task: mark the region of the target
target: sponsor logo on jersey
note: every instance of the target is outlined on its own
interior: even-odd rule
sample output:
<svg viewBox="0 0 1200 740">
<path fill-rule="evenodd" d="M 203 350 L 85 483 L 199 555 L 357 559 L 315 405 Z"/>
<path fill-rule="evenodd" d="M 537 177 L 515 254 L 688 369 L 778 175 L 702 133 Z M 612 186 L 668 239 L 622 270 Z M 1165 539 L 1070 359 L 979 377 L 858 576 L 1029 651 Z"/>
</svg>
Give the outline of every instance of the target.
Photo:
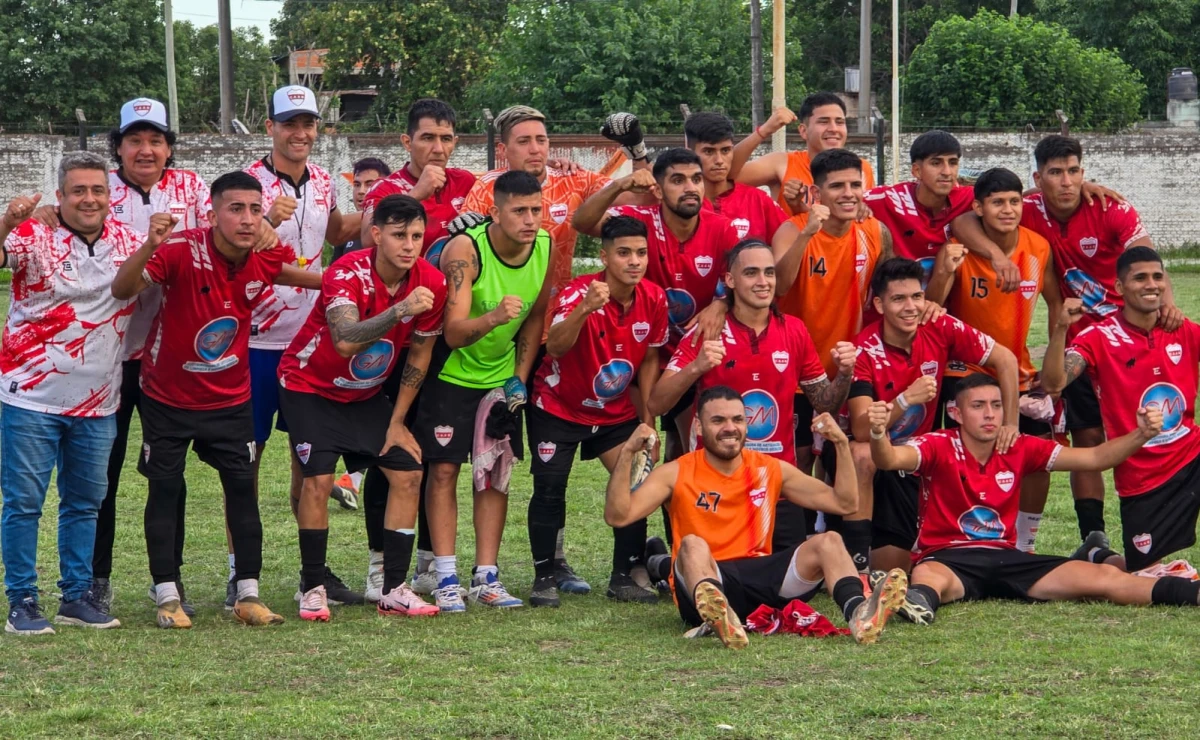
<svg viewBox="0 0 1200 740">
<path fill-rule="evenodd" d="M 378 340 L 369 347 L 350 358 L 348 365 L 352 378 L 336 377 L 333 382 L 338 387 L 349 389 L 364 389 L 374 387 L 384 383 L 395 352 L 393 343 L 388 340 Z"/>
<path fill-rule="evenodd" d="M 602 366 L 595 375 L 592 384 L 592 389 L 595 396 L 602 401 L 614 399 L 624 393 L 632 380 L 634 369 L 632 363 L 624 359 L 614 359 Z"/>
<path fill-rule="evenodd" d="M 697 255 L 694 259 L 694 264 L 697 271 L 700 276 L 707 276 L 713 267 L 713 260 L 712 256 L 706 255 Z"/>
<path fill-rule="evenodd" d="M 1078 268 L 1071 268 L 1064 274 L 1064 281 L 1069 290 L 1082 300 L 1084 310 L 1099 316 L 1106 316 L 1118 310 L 1116 306 L 1106 302 L 1107 292 L 1099 282 Z"/>
<path fill-rule="evenodd" d="M 237 318 L 226 316 L 212 320 L 199 330 L 194 341 L 195 352 L 201 361 L 190 361 L 183 363 L 183 369 L 192 372 L 210 373 L 222 371 L 236 365 L 240 359 L 235 355 L 225 357 L 226 352 L 230 349 L 236 337 L 239 324 Z"/>
<path fill-rule="evenodd" d="M 310 458 L 312 448 L 310 443 L 300 443 L 295 446 L 296 453 L 298 458 L 302 464 L 307 464 Z"/>
<path fill-rule="evenodd" d="M 1152 536 L 1148 533 L 1142 533 L 1133 537 L 1132 541 L 1136 549 L 1143 554 L 1148 554 L 1152 547 Z"/>
<path fill-rule="evenodd" d="M 921 286 L 922 290 L 926 289 L 931 278 L 936 262 L 936 257 L 927 257 L 917 260 L 923 271 L 923 277 L 921 281 Z"/>
<path fill-rule="evenodd" d="M 783 446 L 781 442 L 772 439 L 780 426 L 781 418 L 781 409 L 775 398 L 769 393 L 760 389 L 754 389 L 743 394 L 747 426 L 746 448 L 767 454 L 783 452 Z"/>
<path fill-rule="evenodd" d="M 561 224 L 566 220 L 568 213 L 568 206 L 564 203 L 556 203 L 551 205 L 550 210 L 550 216 L 556 224 Z"/>
<path fill-rule="evenodd" d="M 454 428 L 450 426 L 438 425 L 433 428 L 435 440 L 442 446 L 445 447 L 451 441 L 454 434 Z"/>
<path fill-rule="evenodd" d="M 1144 447 L 1153 447 L 1172 443 L 1189 433 L 1190 429 L 1183 424 L 1187 403 L 1184 395 L 1178 387 L 1171 383 L 1162 382 L 1152 385 L 1143 392 L 1137 407 L 1158 408 L 1163 416 L 1163 427 L 1159 435 L 1145 443 Z"/>
<path fill-rule="evenodd" d="M 918 431 L 926 417 L 926 408 L 924 404 L 916 404 L 910 406 L 895 423 L 889 431 L 889 436 L 892 442 L 900 442 L 906 440 Z"/>
<path fill-rule="evenodd" d="M 1010 492 L 1015 482 L 1015 474 L 1011 471 L 1002 471 L 995 474 L 995 479 L 996 483 L 1004 492 Z"/>
<path fill-rule="evenodd" d="M 687 290 L 673 288 L 666 290 L 668 306 L 668 314 L 670 323 L 677 325 L 682 325 L 692 318 L 696 311 L 696 301 Z"/>
<path fill-rule="evenodd" d="M 1182 348 L 1180 344 L 1176 343 L 1171 343 L 1166 346 L 1166 353 L 1169 359 L 1173 364 L 1178 365 L 1182 357 Z"/>
<path fill-rule="evenodd" d="M 1080 239 L 1079 246 L 1082 252 L 1089 258 L 1094 257 L 1098 249 L 1098 239 L 1094 237 L 1085 237 Z"/>
<path fill-rule="evenodd" d="M 250 301 L 254 300 L 261 292 L 264 286 L 263 281 L 257 280 L 253 280 L 246 283 L 244 287 L 246 298 Z"/>
<path fill-rule="evenodd" d="M 732 219 L 732 224 L 736 231 L 739 239 L 744 239 L 748 233 L 750 228 L 750 223 L 748 219 L 742 218 Z"/>
<path fill-rule="evenodd" d="M 438 239 L 432 243 L 426 253 L 425 258 L 429 263 L 435 267 L 439 267 L 440 263 L 440 258 L 445 246 L 449 240 L 449 236 Z"/>
<path fill-rule="evenodd" d="M 1020 292 L 1023 298 L 1027 300 L 1031 300 L 1035 298 L 1037 294 L 1037 282 L 1035 281 L 1026 280 L 1020 282 L 1019 287 Z"/>
<path fill-rule="evenodd" d="M 928 361 L 921 364 L 920 369 L 923 376 L 935 376 L 937 375 L 939 363 L 936 361 Z"/>
<path fill-rule="evenodd" d="M 544 463 L 548 463 L 555 455 L 557 448 L 556 443 L 552 442 L 539 442 L 537 446 L 537 453 L 539 457 Z"/>
<path fill-rule="evenodd" d="M 774 365 L 779 372 L 784 372 L 788 366 L 790 358 L 790 356 L 788 352 L 784 350 L 779 350 L 772 353 L 771 358 Z"/>
<path fill-rule="evenodd" d="M 640 343 L 645 341 L 649 334 L 650 328 L 650 324 L 647 322 L 635 322 L 632 326 L 632 334 L 636 341 Z"/>
<path fill-rule="evenodd" d="M 996 540 L 1003 539 L 1005 532 L 1005 526 L 998 512 L 988 507 L 980 506 L 974 506 L 959 517 L 958 521 L 961 531 L 971 540 Z"/>
</svg>

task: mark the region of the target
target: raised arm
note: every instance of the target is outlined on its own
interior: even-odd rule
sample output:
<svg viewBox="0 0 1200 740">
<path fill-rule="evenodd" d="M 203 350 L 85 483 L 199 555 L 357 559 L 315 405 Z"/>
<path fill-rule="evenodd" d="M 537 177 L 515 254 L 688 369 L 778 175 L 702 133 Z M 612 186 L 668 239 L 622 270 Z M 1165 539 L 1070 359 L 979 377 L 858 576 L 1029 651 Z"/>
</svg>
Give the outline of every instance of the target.
<svg viewBox="0 0 1200 740">
<path fill-rule="evenodd" d="M 752 161 L 751 158 L 759 146 L 770 140 L 774 133 L 797 120 L 794 112 L 784 105 L 775 109 L 767 121 L 740 141 L 734 148 L 728 177 L 731 180 L 757 187 L 764 185 L 770 186 L 774 190 L 782 184 L 783 174 L 786 170 L 786 153 L 773 153 Z"/>
<path fill-rule="evenodd" d="M 1082 300 L 1077 298 L 1068 298 L 1063 301 L 1062 308 L 1057 316 L 1050 334 L 1041 374 L 1041 385 L 1046 392 L 1053 395 L 1059 394 L 1085 371 L 1088 364 L 1086 360 L 1076 352 L 1066 353 L 1066 337 L 1069 326 L 1082 318 Z"/>
<path fill-rule="evenodd" d="M 945 305 L 956 276 L 957 271 L 965 258 L 966 248 L 961 244 L 948 242 L 939 250 L 930 280 L 926 290 L 926 299 Z"/>
<path fill-rule="evenodd" d="M 656 187 L 655 179 L 649 170 L 637 169 L 627 176 L 614 181 L 607 187 L 600 190 L 582 203 L 576 211 L 572 219 L 572 225 L 577 231 L 599 237 L 601 227 L 608 217 L 607 210 L 615 204 L 620 197 L 626 193 L 642 194 L 649 192 Z"/>
<path fill-rule="evenodd" d="M 334 347 L 340 356 L 348 358 L 354 356 L 385 336 L 406 316 L 417 316 L 431 309 L 434 302 L 434 294 L 427 288 L 419 285 L 403 301 L 368 319 L 361 320 L 357 306 L 350 302 L 336 303 L 327 310 L 326 317 Z"/>
<path fill-rule="evenodd" d="M 548 330 L 546 344 L 547 354 L 555 358 L 560 358 L 573 348 L 588 316 L 605 306 L 609 299 L 609 285 L 602 281 L 592 281 L 584 296 L 565 319 L 555 321 Z"/>
<path fill-rule="evenodd" d="M 322 273 L 301 268 L 291 265 L 283 265 L 281 271 L 272 282 L 275 284 L 304 289 L 315 290 L 321 290 Z"/>
<path fill-rule="evenodd" d="M 917 468 L 919 461 L 919 454 L 916 449 L 908 445 L 893 446 L 887 431 L 890 426 L 895 404 L 876 401 L 870 404 L 865 413 L 868 427 L 872 460 L 879 470 L 886 470 L 911 472 Z"/>
<path fill-rule="evenodd" d="M 1119 438 L 1110 440 L 1098 446 L 1086 448 L 1076 447 L 1061 447 L 1052 465 L 1053 471 L 1101 471 L 1114 468 L 1134 454 L 1162 431 L 1163 417 L 1161 409 L 1154 407 L 1137 409 L 1137 428 Z"/>
<path fill-rule="evenodd" d="M 143 275 L 147 264 L 154 253 L 162 243 L 171 233 L 179 219 L 168 213 L 156 213 L 151 216 L 146 240 L 140 248 L 124 262 L 118 270 L 110 289 L 112 296 L 119 300 L 128 300 L 133 298 L 149 285 Z"/>
<path fill-rule="evenodd" d="M 846 401 L 851 386 L 857 353 L 856 347 L 848 342 L 838 342 L 831 351 L 838 371 L 832 381 L 827 377 L 822 377 L 810 382 L 801 382 L 800 385 L 813 408 L 818 412 L 836 413 Z"/>
<path fill-rule="evenodd" d="M 325 240 L 332 244 L 342 244 L 352 239 L 357 235 L 361 235 L 361 228 L 364 221 L 362 211 L 349 214 L 342 214 L 336 207 L 330 211 L 326 229 Z"/>
<path fill-rule="evenodd" d="M 653 416 L 661 416 L 675 406 L 693 384 L 703 375 L 720 364 L 726 354 L 723 342 L 719 340 L 708 340 L 698 349 L 684 346 L 683 342 L 667 368 L 658 379 L 649 398 L 649 413 Z M 694 358 L 688 359 L 693 351 Z"/>
<path fill-rule="evenodd" d="M 824 221 L 829 215 L 829 208 L 818 203 L 811 206 L 804 227 L 800 228 L 794 221 L 789 220 L 780 227 L 772 241 L 772 250 L 776 263 L 776 296 L 786 295 L 797 279 L 803 266 L 804 256 L 809 242 L 820 229 Z"/>
<path fill-rule="evenodd" d="M 833 444 L 836 453 L 838 474 L 832 487 L 786 463 L 782 463 L 782 494 L 788 501 L 805 508 L 837 515 L 848 515 L 856 512 L 858 505 L 858 486 L 848 438 L 829 413 L 822 413 L 812 421 L 812 432 L 822 435 L 828 442 Z"/>
<path fill-rule="evenodd" d="M 655 430 L 647 424 L 641 424 L 622 448 L 613 469 L 607 486 L 604 516 L 606 524 L 613 527 L 622 527 L 645 518 L 670 499 L 678 474 L 678 464 L 671 462 L 654 469 L 635 491 L 631 491 L 631 471 L 633 456 L 639 450 L 646 449 L 657 437 Z"/>
<path fill-rule="evenodd" d="M 9 267 L 7 252 L 4 245 L 12 231 L 27 219 L 32 217 L 34 213 L 41 198 L 41 194 L 36 194 L 31 197 L 18 196 L 9 203 L 3 217 L 0 221 L 0 252 L 3 256 L 0 267 Z"/>
</svg>

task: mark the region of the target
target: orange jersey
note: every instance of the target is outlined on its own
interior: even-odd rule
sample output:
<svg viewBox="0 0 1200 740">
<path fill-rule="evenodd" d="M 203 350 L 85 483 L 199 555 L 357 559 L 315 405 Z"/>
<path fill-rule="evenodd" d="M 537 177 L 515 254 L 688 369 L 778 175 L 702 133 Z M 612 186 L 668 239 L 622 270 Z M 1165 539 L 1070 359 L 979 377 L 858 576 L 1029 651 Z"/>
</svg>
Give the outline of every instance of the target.
<svg viewBox="0 0 1200 740">
<path fill-rule="evenodd" d="M 801 181 L 806 185 L 812 185 L 813 181 L 811 173 L 811 159 L 808 150 L 787 152 L 787 165 L 783 183 L 780 183 L 780 192 L 777 197 L 778 202 L 789 218 L 795 215 L 782 194 L 782 185 L 790 180 L 797 179 Z M 870 164 L 866 159 L 862 159 L 863 183 L 863 192 L 875 187 L 873 170 Z M 809 194 L 805 193 L 806 199 Z"/>
<path fill-rule="evenodd" d="M 845 235 L 838 238 L 820 230 L 809 240 L 796 280 L 789 292 L 778 300 L 778 307 L 785 313 L 801 319 L 807 328 L 827 373 L 834 374 L 836 369 L 830 352 L 838 342 L 852 342 L 863 327 L 863 309 L 868 296 L 870 280 L 882 251 L 881 223 L 871 217 L 862 223 L 854 222 Z M 801 214 L 790 219 L 802 230 L 807 220 L 807 214 Z"/>
<path fill-rule="evenodd" d="M 1031 362 L 1027 342 L 1031 322 L 1043 284 L 1044 270 L 1050 258 L 1050 247 L 1045 239 L 1029 229 L 1020 226 L 1018 243 L 1010 257 L 1021 273 L 1021 282 L 1018 291 L 1005 293 L 998 290 L 996 275 L 989 260 L 969 252 L 959 269 L 947 301 L 947 311 L 964 323 L 990 336 L 1015 354 L 1019 363 L 1019 386 L 1022 391 L 1028 390 L 1036 370 Z M 980 367 L 969 364 L 966 369 L 949 367 L 946 375 L 964 375 L 971 372 L 990 372 Z"/>
</svg>

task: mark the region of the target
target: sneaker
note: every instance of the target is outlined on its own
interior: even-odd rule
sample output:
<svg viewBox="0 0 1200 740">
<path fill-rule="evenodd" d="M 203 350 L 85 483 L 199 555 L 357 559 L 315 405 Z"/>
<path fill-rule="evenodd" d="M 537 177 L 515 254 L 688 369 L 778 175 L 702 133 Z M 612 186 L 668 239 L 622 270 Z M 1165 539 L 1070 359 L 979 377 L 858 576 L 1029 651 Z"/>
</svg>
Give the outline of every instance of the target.
<svg viewBox="0 0 1200 740">
<path fill-rule="evenodd" d="M 592 591 L 589 584 L 575 573 L 565 559 L 555 560 L 554 578 L 557 589 L 565 593 L 580 595 L 587 595 Z"/>
<path fill-rule="evenodd" d="M 466 604 L 464 600 L 463 588 L 455 575 L 445 577 L 432 593 L 440 613 L 460 613 L 466 611 Z"/>
<path fill-rule="evenodd" d="M 181 608 L 188 618 L 195 617 L 196 613 L 194 608 L 187 600 L 182 582 L 177 581 L 176 585 L 180 598 Z M 157 604 L 156 586 L 152 583 L 148 590 L 147 594 L 150 600 Z"/>
<path fill-rule="evenodd" d="M 671 591 L 670 584 L 670 573 L 672 565 L 672 560 L 667 545 L 662 538 L 655 536 L 647 539 L 644 554 L 644 561 L 648 576 L 660 596 L 669 596 Z"/>
<path fill-rule="evenodd" d="M 382 592 L 384 581 L 384 573 L 382 563 L 378 564 L 370 564 L 368 570 L 366 581 L 366 587 L 363 595 L 365 600 L 372 603 L 377 603 L 382 597 Z"/>
<path fill-rule="evenodd" d="M 91 590 L 96 600 L 105 612 L 110 612 L 112 603 L 112 594 L 110 578 L 94 578 L 92 583 Z"/>
<path fill-rule="evenodd" d="M 337 502 L 343 509 L 350 510 L 358 510 L 358 497 L 357 493 L 353 488 L 342 485 L 343 480 L 348 480 L 348 476 L 344 476 L 331 488 L 331 499 Z"/>
<path fill-rule="evenodd" d="M 299 606 L 299 615 L 302 620 L 328 622 L 330 618 L 330 613 L 325 586 L 317 586 L 302 594 Z"/>
<path fill-rule="evenodd" d="M 27 597 L 11 607 L 5 627 L 7 633 L 27 636 L 36 635 L 52 635 L 56 632 L 42 613 L 40 605 L 34 597 Z"/>
<path fill-rule="evenodd" d="M 529 600 L 531 607 L 549 607 L 556 608 L 561 605 L 556 586 L 556 578 L 554 574 L 547 576 L 535 577 Z"/>
<path fill-rule="evenodd" d="M 363 605 L 366 601 L 364 594 L 353 591 L 326 566 L 324 582 L 323 586 L 326 592 L 329 604 L 333 606 L 344 605 Z"/>
<path fill-rule="evenodd" d="M 856 608 L 850 621 L 850 630 L 858 644 L 871 644 L 875 642 L 882 631 L 889 617 L 904 605 L 908 582 L 905 572 L 898 568 L 890 571 L 865 601 Z"/>
<path fill-rule="evenodd" d="M 55 624 L 60 624 L 99 629 L 106 629 L 120 627 L 120 622 L 102 609 L 90 590 L 81 597 L 70 601 L 62 601 L 54 620 Z"/>
<path fill-rule="evenodd" d="M 1097 530 L 1089 533 L 1080 546 L 1070 557 L 1070 559 L 1088 562 L 1091 562 L 1091 554 L 1093 550 L 1100 549 L 1110 549 L 1110 541 L 1105 532 Z"/>
<path fill-rule="evenodd" d="M 405 583 L 394 588 L 382 597 L 377 605 L 377 611 L 382 615 L 388 616 L 427 617 L 439 615 L 440 607 L 426 603 Z"/>
<path fill-rule="evenodd" d="M 224 609 L 231 612 L 234 608 L 237 600 L 237 592 L 236 581 L 231 577 L 227 582 L 226 597 L 224 604 Z"/>
<path fill-rule="evenodd" d="M 924 595 L 920 591 L 910 590 L 906 592 L 904 603 L 897 612 L 901 617 L 915 624 L 926 626 L 932 624 L 935 618 L 935 613 Z"/>
<path fill-rule="evenodd" d="M 658 603 L 658 596 L 656 592 L 643 587 L 636 582 L 631 574 L 621 573 L 613 573 L 610 579 L 606 596 L 611 599 L 622 602 L 653 604 Z"/>
<path fill-rule="evenodd" d="M 524 603 L 521 600 L 509 594 L 495 573 L 488 572 L 485 583 L 473 584 L 468 593 L 469 603 L 504 609 L 523 607 Z"/>
<path fill-rule="evenodd" d="M 415 593 L 423 595 L 432 595 L 434 591 L 438 588 L 438 582 L 434 565 L 431 561 L 427 570 L 416 575 L 411 584 L 411 590 Z"/>
<path fill-rule="evenodd" d="M 285 621 L 282 616 L 274 613 L 257 597 L 247 597 L 236 601 L 232 609 L 234 618 L 239 622 L 248 626 L 264 626 L 281 624 Z"/>
<path fill-rule="evenodd" d="M 702 582 L 696 587 L 693 598 L 697 612 L 704 621 L 717 635 L 725 646 L 734 649 L 742 649 L 748 646 L 748 638 L 738 616 L 728 605 L 725 595 L 712 582 Z"/>
<path fill-rule="evenodd" d="M 157 606 L 157 627 L 165 629 L 190 629 L 192 625 L 191 619 L 184 611 L 180 600 L 173 599 L 165 603 Z"/>
</svg>

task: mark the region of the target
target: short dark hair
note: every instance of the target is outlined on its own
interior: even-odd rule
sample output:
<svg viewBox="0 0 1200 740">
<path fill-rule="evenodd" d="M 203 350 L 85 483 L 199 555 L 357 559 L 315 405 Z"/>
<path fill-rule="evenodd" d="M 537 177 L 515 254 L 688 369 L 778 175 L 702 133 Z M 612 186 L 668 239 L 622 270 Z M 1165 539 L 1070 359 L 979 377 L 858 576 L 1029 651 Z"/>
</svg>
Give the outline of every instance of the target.
<svg viewBox="0 0 1200 740">
<path fill-rule="evenodd" d="M 684 132 L 688 147 L 693 148 L 700 144 L 716 144 L 726 141 L 732 141 L 735 134 L 733 122 L 728 116 L 715 112 L 700 112 L 692 115 L 685 121 Z"/>
<path fill-rule="evenodd" d="M 418 219 L 423 222 L 427 222 L 426 212 L 422 204 L 411 196 L 399 194 L 394 194 L 381 199 L 374 209 L 372 220 L 373 225 L 381 227 L 388 224 L 407 225 Z"/>
<path fill-rule="evenodd" d="M 874 295 L 883 298 L 891 282 L 912 279 L 921 283 L 925 277 L 925 273 L 920 263 L 910 259 L 901 257 L 893 257 L 877 266 L 871 280 L 871 287 Z"/>
<path fill-rule="evenodd" d="M 152 124 L 144 122 L 131 125 L 123 132 L 118 128 L 112 129 L 109 133 L 109 145 L 111 156 L 118 165 L 122 164 L 119 154 L 119 149 L 125 136 L 132 133 L 147 131 L 162 133 L 171 152 L 165 163 L 165 168 L 171 168 L 174 164 L 174 150 L 177 138 L 176 132 L 170 130 L 163 132 Z"/>
<path fill-rule="evenodd" d="M 986 171 L 979 176 L 974 185 L 974 199 L 981 202 L 995 193 L 1015 192 L 1019 194 L 1024 192 L 1021 180 L 1014 172 L 1005 168 L 993 168 Z"/>
<path fill-rule="evenodd" d="M 823 150 L 811 159 L 810 170 L 814 184 L 819 187 L 823 185 L 829 174 L 839 171 L 853 169 L 862 172 L 862 160 L 858 155 L 846 149 L 840 148 Z"/>
<path fill-rule="evenodd" d="M 237 170 L 219 176 L 212 184 L 210 190 L 211 198 L 215 200 L 223 195 L 226 191 L 237 190 L 249 190 L 262 193 L 262 185 L 255 177 L 241 170 Z"/>
<path fill-rule="evenodd" d="M 964 377 L 958 381 L 955 391 L 956 398 L 962 394 L 973 389 L 983 387 L 993 387 L 1000 388 L 999 381 L 994 377 L 988 374 L 979 372 L 974 372 Z"/>
<path fill-rule="evenodd" d="M 1054 134 L 1041 139 L 1035 147 L 1034 154 L 1036 165 L 1039 170 L 1046 166 L 1051 161 L 1057 159 L 1064 159 L 1074 156 L 1082 161 L 1083 152 L 1079 140 L 1058 134 Z"/>
<path fill-rule="evenodd" d="M 391 175 L 391 169 L 385 162 L 378 158 L 368 157 L 357 160 L 352 166 L 353 174 L 357 176 L 362 172 L 372 170 L 377 172 L 383 176 Z"/>
<path fill-rule="evenodd" d="M 950 155 L 961 157 L 962 153 L 961 143 L 949 132 L 935 129 L 923 133 L 914 140 L 910 148 L 910 161 L 914 163 L 939 155 Z"/>
<path fill-rule="evenodd" d="M 612 244 L 616 239 L 624 237 L 635 237 L 648 238 L 648 232 L 644 223 L 637 219 L 629 216 L 622 215 L 608 218 L 601 227 L 601 235 L 602 245 L 606 247 Z"/>
<path fill-rule="evenodd" d="M 705 406 L 712 401 L 725 400 L 732 400 L 743 401 L 742 396 L 729 386 L 723 385 L 716 385 L 706 389 L 700 393 L 697 402 L 696 412 L 697 416 L 701 415 Z"/>
<path fill-rule="evenodd" d="M 772 250 L 771 245 L 760 239 L 751 237 L 751 238 L 742 239 L 726 252 L 725 267 L 726 272 L 731 272 L 734 265 L 741 254 L 752 249 L 763 249 Z"/>
<path fill-rule="evenodd" d="M 661 181 L 670 167 L 681 165 L 694 165 L 700 168 L 701 162 L 697 154 L 689 149 L 678 147 L 663 150 L 656 158 L 653 167 L 652 173 L 655 180 Z"/>
<path fill-rule="evenodd" d="M 808 124 L 807 122 L 812 116 L 816 108 L 829 105 L 837 105 L 842 111 L 843 115 L 846 115 L 847 111 L 844 101 L 836 94 L 829 92 L 819 92 L 808 95 L 802 102 L 796 113 L 800 123 Z"/>
<path fill-rule="evenodd" d="M 534 176 L 520 170 L 511 170 L 499 176 L 494 182 L 494 199 L 497 204 L 511 196 L 527 196 L 542 193 L 542 185 Z"/>
<path fill-rule="evenodd" d="M 1141 262 L 1153 262 L 1163 265 L 1162 258 L 1155 249 L 1145 246 L 1134 246 L 1123 251 L 1117 259 L 1116 268 L 1118 280 L 1123 280 L 1128 274 L 1133 264 Z"/>
<path fill-rule="evenodd" d="M 456 128 L 456 112 L 450 105 L 436 98 L 422 98 L 413 102 L 408 109 L 407 133 L 410 137 L 415 134 L 422 119 L 430 118 L 439 123 L 448 123 L 452 128 Z"/>
</svg>

